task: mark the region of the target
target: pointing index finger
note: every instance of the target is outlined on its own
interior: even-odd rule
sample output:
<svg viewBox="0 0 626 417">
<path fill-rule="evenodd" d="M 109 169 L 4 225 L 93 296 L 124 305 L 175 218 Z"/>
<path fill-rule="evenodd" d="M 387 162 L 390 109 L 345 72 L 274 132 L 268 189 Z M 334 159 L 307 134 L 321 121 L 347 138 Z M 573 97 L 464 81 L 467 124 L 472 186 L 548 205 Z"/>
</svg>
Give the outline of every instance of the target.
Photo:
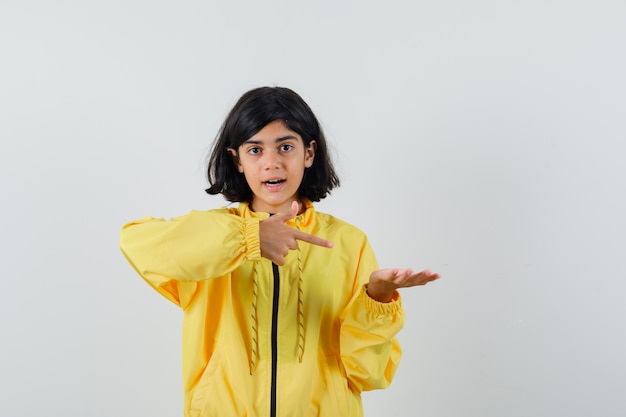
<svg viewBox="0 0 626 417">
<path fill-rule="evenodd" d="M 328 248 L 332 248 L 333 246 L 332 242 L 328 241 L 317 236 L 306 233 L 301 231 L 297 231 L 295 238 L 298 240 L 306 242 L 314 245 Z"/>
</svg>

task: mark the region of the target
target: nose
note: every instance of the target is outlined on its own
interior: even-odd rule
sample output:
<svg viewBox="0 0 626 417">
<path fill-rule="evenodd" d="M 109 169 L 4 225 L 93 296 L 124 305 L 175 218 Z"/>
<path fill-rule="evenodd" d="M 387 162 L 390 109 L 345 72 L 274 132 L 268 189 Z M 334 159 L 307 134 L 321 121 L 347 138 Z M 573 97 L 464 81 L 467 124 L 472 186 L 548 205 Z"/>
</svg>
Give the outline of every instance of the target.
<svg viewBox="0 0 626 417">
<path fill-rule="evenodd" d="M 280 157 L 277 152 L 266 152 L 264 156 L 265 156 L 264 161 L 264 169 L 266 170 L 270 170 L 278 168 L 280 165 Z"/>
</svg>

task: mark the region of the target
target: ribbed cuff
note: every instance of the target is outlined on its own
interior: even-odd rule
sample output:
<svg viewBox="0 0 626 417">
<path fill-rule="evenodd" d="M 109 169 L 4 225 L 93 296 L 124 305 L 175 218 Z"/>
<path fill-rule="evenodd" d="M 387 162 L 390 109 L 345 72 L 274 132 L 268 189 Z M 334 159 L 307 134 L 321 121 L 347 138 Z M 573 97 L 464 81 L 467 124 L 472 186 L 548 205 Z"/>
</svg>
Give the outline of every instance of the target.
<svg viewBox="0 0 626 417">
<path fill-rule="evenodd" d="M 367 283 L 362 288 L 361 295 L 365 300 L 365 305 L 368 310 L 376 314 L 383 315 L 393 315 L 398 313 L 402 308 L 401 298 L 399 293 L 396 289 L 390 301 L 386 303 L 381 302 L 377 301 L 370 297 L 367 293 Z"/>
<path fill-rule="evenodd" d="M 246 258 L 252 261 L 256 261 L 261 259 L 261 252 L 259 234 L 259 219 L 255 218 L 251 218 L 247 219 L 244 219 L 244 238 L 246 250 Z"/>
</svg>

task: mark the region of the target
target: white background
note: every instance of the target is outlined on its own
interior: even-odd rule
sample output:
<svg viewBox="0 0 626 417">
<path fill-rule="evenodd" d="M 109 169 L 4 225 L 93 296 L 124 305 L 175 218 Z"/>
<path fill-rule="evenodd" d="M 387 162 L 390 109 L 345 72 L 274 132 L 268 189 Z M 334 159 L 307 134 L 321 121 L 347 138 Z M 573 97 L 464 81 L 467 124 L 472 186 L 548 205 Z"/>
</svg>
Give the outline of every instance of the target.
<svg viewBox="0 0 626 417">
<path fill-rule="evenodd" d="M 366 416 L 490 417 L 626 416 L 626 167 L 626 4 L 623 0 L 308 2 L 302 1 L 99 1 L 4 1 L 0 7 L 0 235 L 2 279 L 0 294 L 0 416 L 182 416 L 180 372 L 180 310 L 150 289 L 130 267 L 117 247 L 121 224 L 145 215 L 168 217 L 224 205 L 222 198 L 205 195 L 204 165 L 209 146 L 228 110 L 244 91 L 262 85 L 288 86 L 304 96 L 325 127 L 344 184 L 317 208 L 334 214 L 367 231 L 382 266 L 430 268 L 444 275 L 441 281 L 402 293 L 409 321 L 400 335 L 405 354 L 393 385 L 385 391 L 364 394 Z"/>
</svg>

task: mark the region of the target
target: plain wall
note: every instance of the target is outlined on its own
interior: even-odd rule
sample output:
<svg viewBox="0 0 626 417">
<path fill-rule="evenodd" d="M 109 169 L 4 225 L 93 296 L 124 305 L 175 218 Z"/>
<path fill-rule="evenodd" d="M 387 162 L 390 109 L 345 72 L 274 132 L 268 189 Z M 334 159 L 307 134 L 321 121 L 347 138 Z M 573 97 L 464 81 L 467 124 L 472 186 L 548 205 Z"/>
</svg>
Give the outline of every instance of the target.
<svg viewBox="0 0 626 417">
<path fill-rule="evenodd" d="M 224 205 L 224 199 L 205 195 L 204 165 L 209 146 L 228 110 L 244 91 L 264 84 L 293 87 L 309 103 L 325 127 L 344 184 L 317 208 L 345 219 L 367 232 L 382 266 L 430 268 L 444 275 L 436 284 L 402 291 L 409 320 L 400 337 L 406 355 L 390 389 L 364 394 L 366 416 L 490 417 L 626 416 L 626 244 L 626 165 L 626 4 L 622 1 L 434 1 L 344 2 L 238 1 L 228 2 L 105 1 L 10 1 L 0 4 L 0 159 L 2 284 L 0 300 L 0 416 L 182 416 L 180 356 L 181 311 L 152 290 L 135 274 L 118 249 L 119 230 L 125 222 L 147 215 L 169 217 Z"/>
</svg>

